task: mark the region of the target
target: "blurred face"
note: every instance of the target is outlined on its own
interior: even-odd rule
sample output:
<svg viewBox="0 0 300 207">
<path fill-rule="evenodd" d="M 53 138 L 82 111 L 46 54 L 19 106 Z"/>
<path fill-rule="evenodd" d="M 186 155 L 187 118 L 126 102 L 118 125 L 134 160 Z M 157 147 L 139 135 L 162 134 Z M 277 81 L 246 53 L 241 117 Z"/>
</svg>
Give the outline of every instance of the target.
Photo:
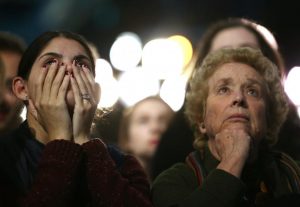
<svg viewBox="0 0 300 207">
<path fill-rule="evenodd" d="M 128 134 L 129 133 L 128 149 L 135 155 L 149 158 L 152 157 L 154 152 L 158 145 L 162 134 L 166 129 L 170 121 L 172 114 L 173 116 L 173 111 L 164 103 L 158 100 L 153 100 L 149 99 L 151 100 L 146 100 L 138 104 L 134 110 L 130 121 Z"/>
<path fill-rule="evenodd" d="M 221 66 L 215 72 L 208 81 L 209 90 L 206 105 L 206 113 L 204 118 L 205 132 L 209 138 L 213 138 L 218 133 L 227 128 L 243 128 L 254 140 L 254 144 L 258 144 L 261 139 L 265 135 L 267 123 L 266 120 L 265 88 L 263 83 L 264 81 L 260 75 L 250 66 L 240 63 L 226 63 Z"/>
<path fill-rule="evenodd" d="M 222 30 L 216 35 L 212 43 L 211 50 L 209 51 L 214 51 L 219 49 L 224 48 L 230 47 L 235 48 L 246 46 L 254 48 L 260 48 L 257 40 L 254 34 L 247 30 L 247 29 L 240 27 L 236 27 L 234 28 L 230 28 Z"/>
<path fill-rule="evenodd" d="M 23 107 L 23 103 L 13 94 L 12 89 L 12 79 L 17 75 L 18 65 L 20 61 L 21 57 L 21 55 L 17 53 L 10 51 L 0 51 L 0 55 L 3 62 L 4 63 L 5 77 L 4 82 L 5 80 L 5 87 L 3 93 L 3 98 L 1 103 L 0 104 L 0 133 L 8 131 L 15 128 L 20 124 L 21 120 L 21 119 L 20 115 Z"/>
<path fill-rule="evenodd" d="M 57 61 L 59 65 L 63 64 L 67 66 L 67 72 L 73 74 L 74 61 L 78 67 L 82 67 L 84 64 L 88 68 L 92 68 L 91 60 L 89 59 L 87 54 L 84 48 L 81 44 L 74 40 L 61 37 L 57 37 L 52 39 L 49 43 L 42 51 L 36 59 L 32 67 L 30 75 L 28 79 L 28 83 L 29 97 L 33 97 L 31 95 L 32 88 L 35 87 L 34 84 L 37 80 L 37 78 L 40 74 L 40 71 L 43 70 L 43 67 L 48 67 L 56 61 Z M 70 110 L 72 110 L 75 104 L 73 92 L 71 88 L 71 84 L 69 84 L 68 90 L 66 96 L 66 102 Z"/>
</svg>

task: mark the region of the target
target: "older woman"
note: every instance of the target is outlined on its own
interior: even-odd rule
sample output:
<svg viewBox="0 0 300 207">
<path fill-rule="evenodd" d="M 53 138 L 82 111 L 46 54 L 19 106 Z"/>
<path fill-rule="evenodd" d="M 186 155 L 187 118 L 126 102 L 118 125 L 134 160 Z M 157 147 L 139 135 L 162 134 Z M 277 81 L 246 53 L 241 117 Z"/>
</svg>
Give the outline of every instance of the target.
<svg viewBox="0 0 300 207">
<path fill-rule="evenodd" d="M 191 82 L 191 89 L 187 97 L 186 113 L 196 132 L 194 146 L 196 150 L 188 156 L 185 163 L 176 164 L 161 174 L 154 182 L 152 192 L 154 205 L 158 207 L 163 206 L 247 206 L 268 204 L 275 199 L 294 193 L 300 193 L 300 170 L 293 160 L 284 154 L 272 152 L 269 148 L 277 142 L 277 135 L 281 125 L 285 119 L 288 110 L 286 100 L 280 80 L 278 70 L 260 51 L 248 48 L 240 48 L 238 49 L 222 49 L 207 56 L 201 66 L 193 76 Z"/>
<path fill-rule="evenodd" d="M 18 76 L 13 79 L 13 90 L 16 96 L 26 104 L 27 110 L 26 121 L 16 130 L 0 141 L 0 206 L 73 206 L 151 206 L 149 185 L 145 173 L 136 159 L 131 156 L 124 155 L 112 147 L 105 144 L 99 139 L 91 139 L 90 130 L 99 99 L 100 90 L 98 84 L 94 81 L 95 69 L 94 60 L 89 46 L 81 36 L 70 32 L 45 32 L 35 39 L 25 52 L 19 66 Z"/>
</svg>

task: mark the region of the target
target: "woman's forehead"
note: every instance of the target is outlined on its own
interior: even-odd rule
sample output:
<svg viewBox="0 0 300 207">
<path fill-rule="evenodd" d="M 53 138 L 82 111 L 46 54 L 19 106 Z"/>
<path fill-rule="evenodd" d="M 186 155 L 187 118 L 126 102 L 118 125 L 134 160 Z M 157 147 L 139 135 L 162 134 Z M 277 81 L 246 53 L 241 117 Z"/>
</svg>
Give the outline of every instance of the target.
<svg viewBox="0 0 300 207">
<path fill-rule="evenodd" d="M 75 55 L 84 54 L 86 55 L 87 53 L 84 47 L 77 41 L 76 40 L 63 37 L 55 37 L 57 38 L 53 38 L 44 48 L 39 55 L 40 56 L 42 56 L 44 53 L 51 52 L 57 53 L 63 55 Z"/>
<path fill-rule="evenodd" d="M 216 68 L 214 72 L 209 78 L 209 83 L 214 82 L 222 79 L 239 80 L 243 80 L 245 81 L 249 79 L 255 79 L 262 83 L 263 79 L 263 78 L 255 68 L 244 63 L 234 62 L 230 62 L 232 63 L 226 63 L 221 65 L 217 68 Z"/>
</svg>

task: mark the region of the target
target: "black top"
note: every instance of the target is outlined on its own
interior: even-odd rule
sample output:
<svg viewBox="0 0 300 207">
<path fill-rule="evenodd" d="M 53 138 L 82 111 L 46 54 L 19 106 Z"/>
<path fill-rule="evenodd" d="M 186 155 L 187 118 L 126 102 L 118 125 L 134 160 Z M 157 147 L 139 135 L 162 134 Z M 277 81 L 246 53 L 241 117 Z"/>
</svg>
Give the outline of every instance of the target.
<svg viewBox="0 0 300 207">
<path fill-rule="evenodd" d="M 20 127 L 6 136 L 0 138 L 0 179 L 7 179 L 2 182 L 7 182 L 16 185 L 14 189 L 18 189 L 22 195 L 31 186 L 37 167 L 38 162 L 42 152 L 44 148 L 44 145 L 34 138 L 33 134 L 30 132 L 27 121 L 25 121 L 19 126 Z"/>
</svg>

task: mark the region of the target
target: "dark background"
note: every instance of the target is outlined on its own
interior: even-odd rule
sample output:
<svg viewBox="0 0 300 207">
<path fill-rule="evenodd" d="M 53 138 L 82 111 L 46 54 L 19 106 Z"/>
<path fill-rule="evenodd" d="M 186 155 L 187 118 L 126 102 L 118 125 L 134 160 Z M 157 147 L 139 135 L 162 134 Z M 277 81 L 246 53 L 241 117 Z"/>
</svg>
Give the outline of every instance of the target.
<svg viewBox="0 0 300 207">
<path fill-rule="evenodd" d="M 0 0 L 0 30 L 7 30 L 23 36 L 28 43 L 39 34 L 44 31 L 50 29 L 68 29 L 79 33 L 83 35 L 97 46 L 103 58 L 108 59 L 108 53 L 111 46 L 117 35 L 124 31 L 131 31 L 136 33 L 142 38 L 143 44 L 151 39 L 176 34 L 182 34 L 189 38 L 194 44 L 208 25 L 216 20 L 232 16 L 245 17 L 255 20 L 273 31 L 278 42 L 282 53 L 286 61 L 287 68 L 300 64 L 300 58 L 298 58 L 300 50 L 300 9 L 296 0 L 250 0 L 248 1 L 236 0 L 124 0 Z"/>
<path fill-rule="evenodd" d="M 70 30 L 81 34 L 96 45 L 102 57 L 109 60 L 109 50 L 114 40 L 121 32 L 128 31 L 134 32 L 140 36 L 144 44 L 151 39 L 177 34 L 183 35 L 190 39 L 194 46 L 202 33 L 209 24 L 220 19 L 230 17 L 244 17 L 249 18 L 269 28 L 274 34 L 277 40 L 288 70 L 292 67 L 300 64 L 300 6 L 297 0 L 251 0 L 247 1 L 237 0 L 122 0 L 6 0 L 0 0 L 0 30 L 10 31 L 20 35 L 29 43 L 40 33 L 50 29 L 52 30 L 59 29 Z M 105 137 L 111 137 L 115 140 L 122 106 L 117 105 L 114 112 L 109 115 L 104 126 L 105 130 L 101 132 Z"/>
</svg>

